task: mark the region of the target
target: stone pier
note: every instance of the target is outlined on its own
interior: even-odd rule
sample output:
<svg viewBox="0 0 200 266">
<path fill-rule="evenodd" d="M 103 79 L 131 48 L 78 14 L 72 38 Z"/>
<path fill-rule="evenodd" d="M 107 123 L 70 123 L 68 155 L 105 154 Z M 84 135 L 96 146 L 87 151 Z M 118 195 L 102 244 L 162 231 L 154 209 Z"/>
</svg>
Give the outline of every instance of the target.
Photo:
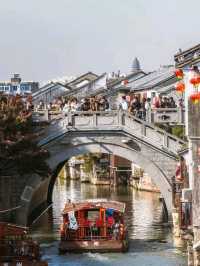
<svg viewBox="0 0 200 266">
<path fill-rule="evenodd" d="M 80 181 L 83 183 L 87 182 L 86 183 L 91 181 L 92 172 L 90 172 L 86 171 L 84 164 L 80 165 Z"/>
<path fill-rule="evenodd" d="M 143 171 L 139 166 L 132 163 L 131 165 L 132 173 L 132 177 L 130 181 L 130 185 L 134 187 L 135 189 L 143 191 L 146 191 L 160 193 L 160 191 L 158 187 L 153 183 L 152 179 L 149 175 L 149 174 Z"/>
</svg>

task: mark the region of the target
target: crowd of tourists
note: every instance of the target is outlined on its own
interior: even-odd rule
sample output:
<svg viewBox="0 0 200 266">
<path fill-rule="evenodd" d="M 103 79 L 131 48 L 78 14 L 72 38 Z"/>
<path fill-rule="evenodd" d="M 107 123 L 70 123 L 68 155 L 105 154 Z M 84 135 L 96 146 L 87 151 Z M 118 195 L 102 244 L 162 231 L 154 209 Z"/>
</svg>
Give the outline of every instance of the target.
<svg viewBox="0 0 200 266">
<path fill-rule="evenodd" d="M 78 99 L 74 97 L 69 99 L 64 99 L 60 98 L 56 99 L 51 103 L 50 102 L 47 106 L 47 109 L 51 110 L 55 110 L 62 111 L 65 113 L 80 111 L 106 111 L 110 109 L 109 103 L 106 97 L 104 96 L 96 96 L 92 97 L 84 98 L 79 101 L 78 100 Z M 41 100 L 38 107 L 39 109 L 43 109 L 44 108 L 44 104 Z"/>
<path fill-rule="evenodd" d="M 61 111 L 65 114 L 71 112 L 71 113 L 79 111 L 98 111 L 121 110 L 126 111 L 141 119 L 146 119 L 146 115 L 149 110 L 159 108 L 171 108 L 182 107 L 184 102 L 180 99 L 177 105 L 172 97 L 161 96 L 155 95 L 150 98 L 141 97 L 138 95 L 124 95 L 118 101 L 118 102 L 112 105 L 106 96 L 96 96 L 85 98 L 79 100 L 75 97 L 68 99 L 60 98 L 56 99 L 51 103 L 47 104 L 47 109 L 57 111 Z M 38 109 L 44 109 L 45 106 L 43 102 L 41 101 L 38 106 Z"/>
<path fill-rule="evenodd" d="M 177 105 L 172 97 L 160 96 L 156 96 L 156 95 L 151 98 L 146 98 L 144 97 L 140 99 L 140 97 L 136 95 L 131 97 L 129 96 L 123 96 L 119 105 L 119 109 L 121 109 L 125 111 L 128 111 L 135 116 L 145 120 L 146 119 L 146 115 L 149 110 L 153 110 L 159 108 L 171 108 L 182 107 L 183 103 L 181 99 L 179 101 Z"/>
</svg>

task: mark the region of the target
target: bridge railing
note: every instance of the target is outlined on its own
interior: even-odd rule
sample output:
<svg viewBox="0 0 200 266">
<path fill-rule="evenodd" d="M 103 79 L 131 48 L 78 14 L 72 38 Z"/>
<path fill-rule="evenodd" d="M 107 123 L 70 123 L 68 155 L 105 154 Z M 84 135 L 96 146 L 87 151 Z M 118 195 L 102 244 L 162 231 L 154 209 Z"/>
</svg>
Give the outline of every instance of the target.
<svg viewBox="0 0 200 266">
<path fill-rule="evenodd" d="M 68 114 L 65 118 L 65 124 L 74 129 L 81 130 L 105 130 L 120 129 L 124 128 L 129 133 L 141 139 L 141 137 L 154 145 L 161 145 L 169 150 L 178 152 L 176 150 L 180 149 L 185 142 L 161 129 L 145 121 L 139 119 L 133 116 L 129 112 L 113 111 L 109 111 L 105 112 L 79 112 Z"/>
<path fill-rule="evenodd" d="M 185 120 L 185 108 L 180 108 L 157 108 L 148 110 L 146 116 L 146 121 L 150 123 L 165 124 L 163 123 L 177 124 L 181 125 L 184 124 Z"/>
<path fill-rule="evenodd" d="M 154 126 L 151 122 L 151 124 L 145 121 L 139 119 L 127 113 L 124 117 L 125 122 L 124 124 L 125 128 L 126 128 L 133 132 L 136 136 L 142 136 L 144 140 L 146 140 L 156 146 L 161 146 L 175 152 L 181 148 L 185 143 L 184 141 L 171 134 L 167 133 L 165 130 L 159 129 L 161 128 Z"/>
<path fill-rule="evenodd" d="M 38 110 L 34 110 L 32 114 L 33 120 L 35 122 L 45 122 L 43 121 L 47 122 L 47 121 L 49 122 L 54 119 L 59 119 L 64 117 L 65 116 L 63 112 L 59 110 L 55 110 L 41 109 L 36 109 Z"/>
<path fill-rule="evenodd" d="M 85 131 L 89 131 L 96 130 L 94 131 L 113 130 L 125 130 L 128 134 L 137 138 L 142 139 L 147 142 L 151 145 L 176 153 L 185 143 L 184 141 L 178 138 L 155 126 L 151 123 L 149 123 L 134 116 L 127 112 L 116 110 L 111 111 L 96 111 L 98 112 L 90 111 L 84 112 L 64 113 L 66 114 L 60 112 L 56 113 L 49 113 L 50 119 L 55 118 L 58 120 L 57 127 L 52 129 L 52 133 L 56 133 L 60 129 L 64 130 L 68 128 L 70 130 Z"/>
<path fill-rule="evenodd" d="M 183 125 L 185 121 L 185 108 L 158 108 L 154 109 L 151 109 L 146 112 L 146 120 L 148 123 L 167 124 L 165 123 Z M 57 110 L 47 110 L 42 109 L 44 110 L 37 110 L 33 112 L 33 117 L 35 121 L 50 121 L 54 119 L 58 119 L 64 117 L 66 114 L 64 112 Z M 91 114 L 90 110 L 87 114 Z M 108 111 L 111 112 L 115 112 L 113 109 L 112 111 Z M 75 112 L 78 113 L 84 113 L 82 112 Z M 117 109 L 116 112 L 118 112 Z M 85 114 L 86 115 L 87 111 Z"/>
</svg>

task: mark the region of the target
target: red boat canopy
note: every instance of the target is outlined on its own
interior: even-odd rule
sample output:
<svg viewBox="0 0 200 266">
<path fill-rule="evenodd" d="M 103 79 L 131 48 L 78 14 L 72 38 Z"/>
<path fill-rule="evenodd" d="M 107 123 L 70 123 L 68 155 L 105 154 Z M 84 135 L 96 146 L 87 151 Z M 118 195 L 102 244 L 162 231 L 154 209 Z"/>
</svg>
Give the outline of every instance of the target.
<svg viewBox="0 0 200 266">
<path fill-rule="evenodd" d="M 123 213 L 124 213 L 125 209 L 125 204 L 121 202 L 113 201 L 102 200 L 102 201 L 98 199 L 99 200 L 88 200 L 80 202 L 67 203 L 62 213 L 64 215 L 72 211 L 78 211 L 84 209 L 97 209 L 101 208 L 108 209 L 113 209 L 118 212 Z"/>
</svg>

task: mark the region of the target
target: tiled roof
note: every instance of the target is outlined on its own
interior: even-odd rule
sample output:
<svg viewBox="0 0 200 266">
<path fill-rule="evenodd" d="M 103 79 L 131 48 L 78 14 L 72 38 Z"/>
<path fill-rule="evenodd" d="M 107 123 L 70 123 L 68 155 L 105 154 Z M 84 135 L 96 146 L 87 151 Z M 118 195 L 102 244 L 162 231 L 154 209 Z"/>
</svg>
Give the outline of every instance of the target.
<svg viewBox="0 0 200 266">
<path fill-rule="evenodd" d="M 139 90 L 151 89 L 157 86 L 162 86 L 162 83 L 166 82 L 166 81 L 171 79 L 171 83 L 173 83 L 175 78 L 174 71 L 174 67 L 164 67 L 157 71 L 153 72 L 152 72 L 141 78 L 137 80 L 130 83 L 129 82 L 129 86 L 131 86 L 131 89 L 132 91 Z M 163 86 L 165 86 L 164 83 Z"/>
<path fill-rule="evenodd" d="M 200 62 L 200 44 L 197 45 L 192 47 L 188 49 L 183 51 L 179 51 L 178 53 L 174 55 L 175 65 L 175 66 L 180 68 L 188 66 L 194 65 Z"/>
<path fill-rule="evenodd" d="M 33 92 L 33 97 L 38 97 L 39 95 L 47 93 L 48 91 L 56 89 L 61 88 L 64 90 L 67 90 L 67 88 L 61 84 L 57 83 L 52 83 L 54 82 L 47 84 L 46 85 L 42 87 L 34 93 Z"/>
<path fill-rule="evenodd" d="M 92 72 L 88 72 L 80 76 L 74 80 L 70 82 L 65 84 L 66 86 L 71 87 L 76 87 L 77 85 L 85 80 L 88 80 L 86 81 L 90 82 L 97 79 L 98 77 L 98 75 Z"/>
<path fill-rule="evenodd" d="M 87 87 L 91 87 L 89 86 L 93 84 L 96 82 L 101 79 L 105 78 L 106 74 L 106 73 L 101 74 L 103 75 L 98 76 L 94 79 L 90 81 L 86 84 L 83 85 L 79 87 L 72 88 L 71 90 L 67 91 L 66 92 L 64 96 L 74 95 L 82 90 Z M 99 89 L 101 89 L 100 86 Z M 106 84 L 105 85 L 106 87 Z"/>
</svg>

